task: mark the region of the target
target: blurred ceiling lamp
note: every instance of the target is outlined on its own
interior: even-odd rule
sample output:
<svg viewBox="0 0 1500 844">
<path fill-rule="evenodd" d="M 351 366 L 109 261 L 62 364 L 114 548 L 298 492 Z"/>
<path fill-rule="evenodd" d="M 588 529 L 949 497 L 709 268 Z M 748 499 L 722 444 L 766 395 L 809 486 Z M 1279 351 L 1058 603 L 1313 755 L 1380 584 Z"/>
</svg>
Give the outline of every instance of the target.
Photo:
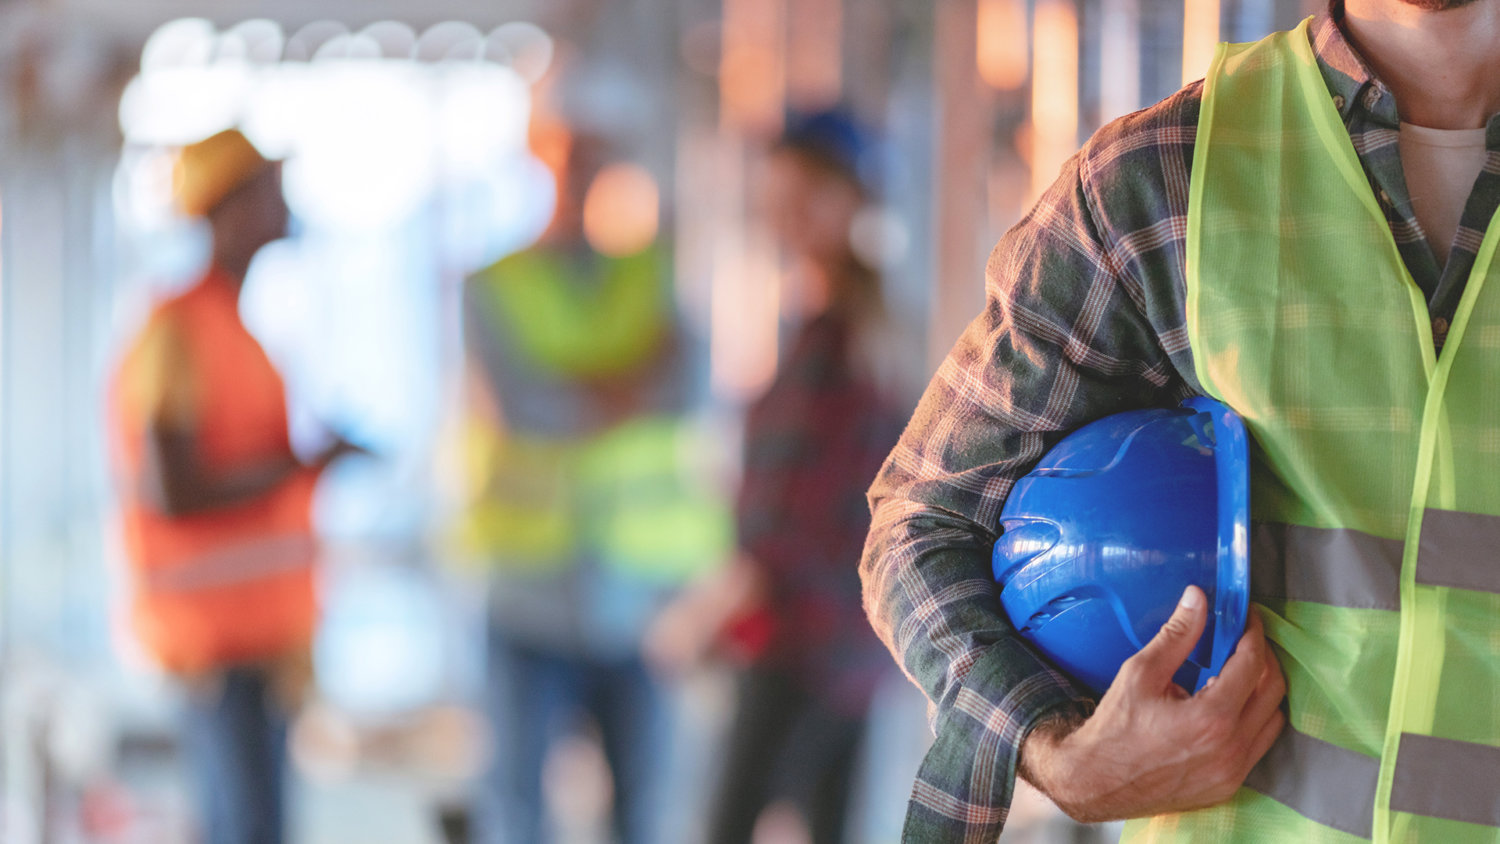
<svg viewBox="0 0 1500 844">
<path fill-rule="evenodd" d="M 1140 14 L 1138 0 L 1102 0 L 1100 47 L 1100 122 L 1104 123 L 1140 108 L 1141 91 Z"/>
<path fill-rule="evenodd" d="M 313 62 L 351 60 L 377 60 L 382 58 L 381 44 L 372 38 L 362 34 L 343 33 L 330 38 L 317 48 L 312 58 Z"/>
<path fill-rule="evenodd" d="M 659 214 L 659 191 L 655 180 L 645 168 L 632 163 L 615 163 L 605 167 L 596 175 L 585 196 L 583 212 L 583 227 L 586 238 L 595 250 L 607 256 L 620 257 L 635 254 L 650 245 L 657 237 Z"/>
<path fill-rule="evenodd" d="M 142 50 L 141 69 L 143 73 L 162 68 L 206 65 L 213 56 L 218 33 L 210 21 L 200 18 L 184 18 L 171 21 L 158 28 L 147 40 Z"/>
<path fill-rule="evenodd" d="M 485 36 L 472 24 L 456 21 L 445 21 L 433 25 L 421 34 L 416 43 L 415 56 L 419 61 L 477 60 L 483 57 L 485 49 Z"/>
<path fill-rule="evenodd" d="M 555 52 L 555 44 L 552 38 L 540 27 L 528 22 L 517 21 L 502 25 L 493 30 L 485 39 L 485 54 L 487 58 L 507 64 L 528 83 L 535 84 L 543 77 L 551 65 Z"/>
<path fill-rule="evenodd" d="M 215 60 L 235 60 L 257 65 L 269 65 L 278 62 L 281 58 L 286 39 L 281 27 L 275 22 L 264 19 L 253 19 L 239 23 L 225 32 L 218 38 Z"/>
<path fill-rule="evenodd" d="M 371 24 L 362 29 L 359 34 L 379 44 L 382 56 L 391 59 L 409 59 L 414 57 L 417 40 L 417 35 L 411 27 L 404 23 L 386 20 Z"/>
<path fill-rule="evenodd" d="M 977 23 L 977 59 L 979 75 L 984 82 L 997 90 L 1012 91 L 1020 89 L 1025 83 L 1028 70 L 1028 41 L 1026 0 L 979 0 Z"/>
<path fill-rule="evenodd" d="M 1078 117 L 1078 23 L 1076 11 L 1070 0 L 1039 0 L 1035 10 L 1032 85 L 1032 178 L 1030 200 L 1038 198 L 1057 177 L 1063 164 L 1077 149 Z"/>
<path fill-rule="evenodd" d="M 787 0 L 724 0 L 720 77 L 721 116 L 726 125 L 742 128 L 752 128 L 770 135 L 779 134 L 783 115 L 786 74 L 783 34 Z"/>
<path fill-rule="evenodd" d="M 1182 80 L 1184 85 L 1200 78 L 1206 74 L 1220 36 L 1220 0 L 1184 0 L 1184 12 Z"/>
<path fill-rule="evenodd" d="M 336 21 L 322 20 L 312 22 L 299 29 L 287 42 L 284 52 L 284 60 L 289 61 L 309 61 L 324 43 L 349 31 L 345 25 Z"/>
</svg>

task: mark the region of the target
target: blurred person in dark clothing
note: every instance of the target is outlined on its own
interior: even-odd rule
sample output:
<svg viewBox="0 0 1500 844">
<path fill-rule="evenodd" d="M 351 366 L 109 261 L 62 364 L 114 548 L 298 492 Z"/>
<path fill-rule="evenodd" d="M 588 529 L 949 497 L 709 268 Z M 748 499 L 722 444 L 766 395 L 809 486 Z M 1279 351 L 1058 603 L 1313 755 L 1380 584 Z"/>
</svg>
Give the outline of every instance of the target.
<svg viewBox="0 0 1500 844">
<path fill-rule="evenodd" d="M 684 384 L 668 257 L 657 239 L 655 187 L 639 168 L 613 161 L 605 139 L 554 129 L 537 140 L 558 178 L 557 206 L 550 227 L 538 243 L 472 275 L 464 292 L 465 340 L 472 366 L 466 398 L 469 427 L 466 461 L 472 489 L 464 526 L 467 548 L 489 568 L 492 584 L 488 643 L 490 710 L 497 748 L 479 805 L 477 841 L 525 844 L 556 839 L 544 812 L 543 766 L 557 739 L 592 719 L 613 778 L 613 829 L 623 844 L 656 844 L 660 839 L 658 800 L 670 734 L 666 696 L 641 659 L 641 634 L 680 582 L 724 560 L 730 543 L 727 507 L 693 478 L 689 431 L 683 423 Z"/>
<path fill-rule="evenodd" d="M 855 761 L 872 695 L 886 669 L 881 646 L 863 616 L 857 565 L 869 521 L 864 492 L 900 432 L 903 418 L 878 366 L 885 325 L 879 277 L 851 248 L 850 233 L 856 214 L 868 201 L 864 175 L 871 152 L 870 136 L 840 111 L 795 117 L 771 154 L 763 197 L 770 223 L 792 261 L 785 296 L 801 321 L 769 390 L 750 407 L 746 418 L 743 475 L 736 510 L 739 553 L 735 565 L 683 595 L 652 632 L 651 653 L 660 663 L 678 667 L 725 641 L 744 663 L 708 840 L 720 844 L 750 841 L 758 823 L 785 829 L 789 823 L 820 843 L 842 841 Z"/>
<path fill-rule="evenodd" d="M 284 839 L 284 777 L 287 718 L 310 677 L 309 647 L 316 618 L 313 567 L 317 552 L 311 514 L 313 488 L 323 467 L 354 448 L 340 440 L 308 463 L 291 451 L 283 382 L 237 313 L 239 294 L 252 259 L 263 246 L 284 236 L 288 220 L 279 163 L 267 161 L 240 132 L 230 129 L 182 149 L 174 177 L 174 199 L 181 213 L 206 219 L 212 231 L 212 263 L 197 284 L 157 305 L 124 357 L 113 384 L 111 430 L 121 476 L 122 520 L 129 567 L 132 627 L 150 657 L 183 681 L 188 701 L 182 740 L 201 797 L 200 820 L 208 844 L 278 844 Z"/>
</svg>

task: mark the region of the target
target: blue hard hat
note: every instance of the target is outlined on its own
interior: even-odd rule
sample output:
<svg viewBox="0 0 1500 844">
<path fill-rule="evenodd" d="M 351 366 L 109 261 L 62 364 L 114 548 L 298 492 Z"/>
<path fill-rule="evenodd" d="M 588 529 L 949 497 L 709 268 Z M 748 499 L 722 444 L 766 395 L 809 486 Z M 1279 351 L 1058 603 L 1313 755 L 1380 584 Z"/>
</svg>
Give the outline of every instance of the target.
<svg viewBox="0 0 1500 844">
<path fill-rule="evenodd" d="M 880 182 L 881 148 L 876 132 L 864 124 L 846 108 L 834 108 L 812 112 L 791 111 L 786 114 L 784 132 L 776 147 L 794 150 L 813 156 L 834 167 L 868 193 L 876 192 Z"/>
<path fill-rule="evenodd" d="M 1128 411 L 1095 421 L 1066 436 L 1013 489 L 1002 510 L 992 561 L 1003 607 L 1017 630 L 1068 675 L 1102 696 L 1123 663 L 1150 640 L 1170 616 L 1187 584 L 1202 587 L 1213 611 L 1194 652 L 1173 679 L 1193 692 L 1219 672 L 1244 630 L 1248 609 L 1248 437 L 1242 420 L 1222 402 L 1194 397 L 1177 408 Z"/>
</svg>

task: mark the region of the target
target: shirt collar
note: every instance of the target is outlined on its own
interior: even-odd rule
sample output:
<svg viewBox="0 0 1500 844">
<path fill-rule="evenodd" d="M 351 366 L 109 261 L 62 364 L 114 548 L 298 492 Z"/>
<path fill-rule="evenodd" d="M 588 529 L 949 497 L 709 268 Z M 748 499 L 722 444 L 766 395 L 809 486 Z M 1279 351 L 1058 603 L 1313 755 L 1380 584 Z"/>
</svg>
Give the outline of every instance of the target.
<svg viewBox="0 0 1500 844">
<path fill-rule="evenodd" d="M 1310 27 L 1312 45 L 1327 87 L 1346 126 L 1355 120 L 1365 121 L 1394 130 L 1399 127 L 1399 115 L 1394 97 L 1387 86 L 1376 77 L 1364 58 L 1360 56 L 1341 28 L 1344 13 L 1343 0 L 1330 0 L 1328 8 L 1315 16 Z"/>
</svg>

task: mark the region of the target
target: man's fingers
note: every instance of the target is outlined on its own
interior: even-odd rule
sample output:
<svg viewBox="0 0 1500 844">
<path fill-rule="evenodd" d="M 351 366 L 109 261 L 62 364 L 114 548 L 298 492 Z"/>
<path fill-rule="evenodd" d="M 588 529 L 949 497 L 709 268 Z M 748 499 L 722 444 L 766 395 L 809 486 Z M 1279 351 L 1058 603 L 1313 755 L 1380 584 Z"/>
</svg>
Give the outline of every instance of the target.
<svg viewBox="0 0 1500 844">
<path fill-rule="evenodd" d="M 1247 760 L 1251 768 L 1267 753 L 1283 730 L 1286 721 L 1284 713 L 1276 709 L 1268 720 L 1261 724 L 1257 733 L 1249 748 L 1249 755 Z"/>
<path fill-rule="evenodd" d="M 1265 646 L 1265 656 L 1262 661 L 1263 672 L 1243 711 L 1242 719 L 1244 723 L 1257 725 L 1270 718 L 1273 711 L 1279 710 L 1280 704 L 1286 693 L 1285 679 L 1279 664 L 1269 646 Z"/>
<path fill-rule="evenodd" d="M 1262 624 L 1257 614 L 1251 613 L 1247 622 L 1245 632 L 1238 643 L 1234 652 L 1225 663 L 1217 677 L 1218 681 L 1211 687 L 1205 687 L 1198 696 L 1215 706 L 1226 708 L 1236 712 L 1243 708 L 1266 670 L 1265 653 L 1268 648 L 1265 642 Z"/>
<path fill-rule="evenodd" d="M 1192 652 L 1204 629 L 1207 614 L 1206 599 L 1202 590 L 1196 586 L 1189 586 L 1184 592 L 1172 615 L 1153 638 L 1137 654 L 1127 661 L 1122 671 L 1136 682 L 1147 684 L 1150 688 L 1161 688 L 1170 683 L 1173 675 Z"/>
</svg>

